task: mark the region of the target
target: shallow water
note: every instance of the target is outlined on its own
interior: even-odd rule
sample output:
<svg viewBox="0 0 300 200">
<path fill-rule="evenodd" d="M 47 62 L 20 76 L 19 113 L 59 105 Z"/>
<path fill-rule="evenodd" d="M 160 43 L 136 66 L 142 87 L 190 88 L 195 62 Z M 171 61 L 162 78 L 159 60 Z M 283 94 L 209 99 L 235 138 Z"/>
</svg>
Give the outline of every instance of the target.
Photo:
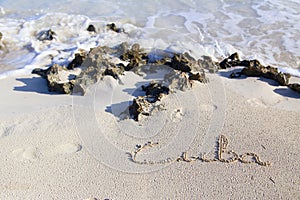
<svg viewBox="0 0 300 200">
<path fill-rule="evenodd" d="M 203 55 L 211 55 L 215 60 L 220 60 L 229 54 L 238 51 L 243 59 L 250 59 L 255 58 L 267 64 L 290 69 L 300 69 L 300 24 L 299 20 L 300 8 L 300 3 L 294 0 L 260 0 L 250 1 L 216 0 L 209 1 L 201 0 L 191 0 L 141 1 L 134 0 L 128 1 L 79 0 L 75 1 L 67 0 L 56 2 L 46 1 L 18 0 L 12 1 L 0 0 L 0 30 L 3 34 L 0 53 L 0 68 L 1 78 L 14 74 L 29 74 L 33 68 L 47 66 L 53 63 L 67 64 L 79 49 L 87 49 L 99 45 L 106 45 L 113 46 L 124 41 L 131 43 L 139 43 L 147 50 L 160 49 L 181 52 L 186 51 L 198 58 Z M 40 31 L 51 29 L 57 34 L 55 40 L 48 42 L 40 42 L 36 36 Z M 117 33 L 107 30 L 105 24 L 115 22 L 117 26 L 125 28 L 126 33 Z M 92 23 L 97 29 L 97 34 L 91 34 L 85 29 Z M 299 70 L 293 70 L 293 74 L 300 74 Z"/>
</svg>

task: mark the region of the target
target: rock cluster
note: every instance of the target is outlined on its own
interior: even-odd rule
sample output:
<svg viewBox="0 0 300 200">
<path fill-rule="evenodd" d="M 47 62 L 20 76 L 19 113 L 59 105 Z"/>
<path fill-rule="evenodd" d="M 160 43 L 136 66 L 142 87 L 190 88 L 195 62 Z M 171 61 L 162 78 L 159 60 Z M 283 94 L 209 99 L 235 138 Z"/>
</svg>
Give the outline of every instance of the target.
<svg viewBox="0 0 300 200">
<path fill-rule="evenodd" d="M 157 82 L 153 81 L 148 85 L 146 86 L 143 85 L 142 88 L 142 90 L 146 92 L 146 96 L 149 102 L 151 103 L 155 103 L 156 101 L 160 101 L 163 97 L 164 96 L 169 94 L 170 90 L 168 87 L 164 86 Z"/>
<path fill-rule="evenodd" d="M 291 84 L 290 85 L 289 80 L 291 76 L 289 73 L 283 73 L 278 70 L 278 68 L 270 66 L 264 66 L 257 60 L 240 60 L 238 53 L 235 53 L 226 58 L 219 64 L 221 69 L 225 69 L 227 68 L 239 66 L 243 66 L 244 68 L 239 72 L 234 72 L 229 76 L 232 78 L 240 77 L 242 75 L 250 76 L 255 77 L 263 77 L 269 79 L 275 80 L 279 85 L 283 86 L 287 86 L 293 90 L 299 92 L 300 92 L 300 83 L 295 83 Z"/>
<path fill-rule="evenodd" d="M 56 87 L 51 87 L 55 84 L 48 84 L 49 90 L 52 91 L 56 91 L 60 93 L 64 91 L 68 94 L 73 91 L 74 93 L 84 95 L 88 87 L 89 86 L 95 83 L 104 76 L 111 76 L 116 79 L 120 79 L 120 76 L 124 74 L 124 71 L 128 71 L 130 70 L 138 74 L 140 67 L 147 64 L 153 67 L 164 64 L 178 72 L 176 76 L 173 75 L 167 78 L 170 84 L 185 84 L 181 87 L 175 87 L 183 90 L 190 87 L 194 80 L 204 83 L 208 81 L 199 61 L 197 61 L 187 53 L 181 54 L 173 54 L 173 57 L 166 58 L 159 62 L 150 62 L 148 53 L 144 52 L 140 47 L 139 44 L 134 44 L 130 47 L 127 43 L 122 43 L 114 47 L 100 46 L 93 48 L 88 52 L 82 51 L 75 54 L 75 58 L 70 62 L 66 68 L 60 67 L 64 70 L 55 70 L 59 73 L 65 73 L 66 70 L 73 70 L 77 68 L 81 68 L 81 73 L 75 77 L 70 85 L 70 91 L 59 89 Z M 35 69 L 32 73 L 38 74 L 47 79 L 49 77 L 44 75 L 53 67 L 51 67 L 47 70 Z M 53 68 L 57 68 L 56 64 Z"/>
<path fill-rule="evenodd" d="M 144 65 L 148 62 L 148 57 L 147 53 L 143 52 L 143 50 L 141 49 L 139 44 L 133 44 L 131 48 L 132 49 L 126 49 L 120 57 L 123 61 L 127 61 L 129 63 L 125 68 L 126 71 L 132 70 L 134 68 Z"/>
<path fill-rule="evenodd" d="M 80 53 L 76 53 L 75 56 L 75 58 L 68 64 L 67 69 L 73 69 L 81 66 L 84 60 L 86 59 L 87 55 L 85 51 L 81 51 Z"/>
<path fill-rule="evenodd" d="M 298 83 L 292 83 L 294 84 L 289 84 L 288 87 L 293 90 L 300 93 L 300 84 Z"/>
<path fill-rule="evenodd" d="M 278 70 L 279 69 L 274 67 L 268 66 L 264 66 L 257 60 L 242 60 L 242 62 L 239 58 L 239 56 L 236 52 L 227 58 L 220 62 L 220 66 L 223 70 L 224 69 L 231 67 L 242 66 L 244 67 L 241 71 L 236 73 L 233 73 L 229 76 L 232 78 L 238 77 L 242 75 L 250 76 L 255 77 L 262 77 L 275 80 L 278 84 L 282 86 L 286 86 L 289 85 L 289 79 L 291 75 L 287 73 L 283 73 Z"/>
<path fill-rule="evenodd" d="M 75 93 L 83 95 L 85 94 L 88 87 L 93 84 L 99 81 L 102 77 L 107 75 L 111 76 L 117 80 L 123 74 L 124 70 L 124 65 L 122 60 L 118 58 L 119 52 L 121 48 L 112 48 L 105 46 L 97 46 L 99 47 L 92 48 L 89 53 L 83 56 L 81 55 L 76 56 L 79 61 L 79 67 L 82 71 L 80 75 L 76 79 L 73 91 Z M 118 46 L 122 46 L 126 44 L 122 44 Z"/>
<path fill-rule="evenodd" d="M 144 98 L 146 97 L 139 96 L 138 97 L 134 99 L 132 105 L 129 106 L 129 113 L 132 118 L 136 121 L 139 121 L 141 119 L 141 115 L 144 115 L 149 116 L 153 108 L 151 104 Z"/>
<path fill-rule="evenodd" d="M 200 69 L 206 69 L 210 71 L 208 72 L 215 73 L 218 71 L 219 67 L 219 63 L 212 60 L 213 59 L 209 56 L 202 55 L 204 56 L 198 60 L 198 64 L 200 67 Z"/>
<path fill-rule="evenodd" d="M 49 91 L 64 94 L 69 94 L 71 93 L 74 86 L 76 76 L 80 73 L 80 70 L 69 70 L 62 66 L 60 66 L 56 64 L 53 65 L 53 66 L 45 70 L 41 69 L 35 69 L 31 72 L 34 74 L 37 74 L 41 76 L 47 80 L 47 83 Z"/>
<path fill-rule="evenodd" d="M 129 107 L 129 113 L 132 118 L 136 121 L 139 121 L 143 115 L 147 116 L 151 115 L 152 111 L 158 106 L 156 102 L 161 100 L 164 96 L 168 95 L 170 90 L 168 87 L 164 86 L 157 82 L 153 81 L 148 84 L 149 85 L 144 85 L 142 86 L 142 90 L 146 92 L 146 96 L 139 96 L 133 100 L 133 102 Z"/>
<path fill-rule="evenodd" d="M 203 83 L 207 83 L 209 81 L 208 80 L 205 75 L 204 68 L 202 68 L 201 61 L 202 60 L 196 60 L 191 56 L 187 53 L 183 53 L 185 54 L 176 54 L 172 57 L 171 62 L 166 62 L 165 64 L 176 70 L 186 73 L 186 76 L 187 74 L 189 80 L 196 80 Z"/>
<path fill-rule="evenodd" d="M 180 90 L 184 91 L 192 87 L 194 81 L 198 81 L 202 83 L 208 82 L 204 69 L 206 69 L 213 73 L 219 70 L 239 66 L 245 67 L 241 71 L 230 75 L 231 79 L 244 75 L 249 76 L 262 77 L 275 80 L 280 85 L 287 86 L 293 90 L 300 92 L 300 84 L 290 84 L 289 80 L 292 75 L 280 72 L 277 68 L 269 66 L 264 66 L 257 60 L 241 60 L 237 52 L 231 55 L 219 63 L 214 61 L 208 56 L 204 56 L 197 60 L 187 53 L 170 53 L 156 59 L 156 55 L 151 57 L 151 53 L 146 52 L 137 44 L 130 45 L 125 42 L 114 47 L 100 46 L 93 48 L 88 52 L 82 50 L 75 54 L 73 60 L 66 66 L 60 66 L 55 64 L 47 69 L 34 69 L 31 73 L 40 75 L 47 80 L 49 91 L 65 94 L 71 94 L 71 93 L 83 95 L 87 92 L 89 86 L 96 83 L 105 76 L 110 76 L 119 81 L 125 71 L 131 71 L 140 75 L 142 66 L 148 65 L 152 68 L 163 65 L 170 69 L 170 73 L 165 75 L 163 84 L 156 82 L 151 82 L 147 85 L 142 86 L 142 90 L 145 92 L 145 96 L 138 96 L 129 107 L 129 114 L 134 120 L 139 121 L 141 117 L 151 115 L 152 111 L 156 109 L 162 98 L 174 90 Z M 53 40 L 56 36 L 56 33 L 50 29 L 39 32 L 36 36 L 38 40 L 43 41 Z M 116 27 L 115 23 L 107 24 L 108 29 L 115 32 L 120 33 L 124 32 L 124 29 Z M 93 34 L 97 32 L 94 25 L 89 25 L 86 30 Z M 0 32 L 0 43 L 3 35 Z"/>
</svg>

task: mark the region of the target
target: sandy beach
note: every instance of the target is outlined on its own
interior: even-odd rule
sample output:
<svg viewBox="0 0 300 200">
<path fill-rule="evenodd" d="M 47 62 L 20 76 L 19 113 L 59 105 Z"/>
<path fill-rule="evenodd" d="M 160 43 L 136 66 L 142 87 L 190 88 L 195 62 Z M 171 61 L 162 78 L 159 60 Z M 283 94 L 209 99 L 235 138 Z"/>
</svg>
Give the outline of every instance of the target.
<svg viewBox="0 0 300 200">
<path fill-rule="evenodd" d="M 77 1 L 63 0 L 52 2 L 44 0 L 0 0 L 0 200 L 94 200 L 211 199 L 300 199 L 300 139 L 300 26 L 299 15 L 300 1 L 292 0 L 232 1 L 215 0 L 211 1 L 171 0 L 158 1 L 82 0 Z"/>
<path fill-rule="evenodd" d="M 0 199 L 300 199 L 299 187 L 300 183 L 299 149 L 300 94 L 284 87 L 274 86 L 271 82 L 258 78 L 230 79 L 223 73 L 209 75 L 210 84 L 197 83 L 192 90 L 165 97 L 166 110 L 149 117 L 150 128 L 144 124 L 138 125 L 132 120 L 118 120 L 114 113 L 115 106 L 109 113 L 103 106 L 110 100 L 116 103 L 124 101 L 117 93 L 118 89 L 112 79 L 108 78 L 97 84 L 97 90 L 90 90 L 85 98 L 93 97 L 91 108 L 88 100 L 77 96 L 48 93 L 45 80 L 35 75 L 20 77 L 10 77 L 0 80 L 1 89 L 0 156 L 1 161 L 0 174 Z M 239 161 L 229 163 L 217 161 L 207 163 L 197 159 L 193 162 L 177 161 L 165 164 L 141 165 L 133 162 L 127 154 L 134 151 L 136 144 L 142 145 L 149 141 L 162 144 L 146 150 L 136 157 L 140 160 L 147 159 L 158 160 L 176 156 L 180 157 L 182 152 L 187 152 L 188 156 L 198 156 L 204 153 L 210 158 L 214 158 L 219 135 L 224 135 L 228 140 L 227 150 L 232 150 L 240 155 L 249 152 L 259 155 L 261 161 L 270 162 L 271 166 L 262 166 L 257 163 L 243 163 Z M 100 129 L 99 136 L 94 133 L 94 129 Z M 172 98 L 176 99 L 175 103 L 171 105 Z"/>
</svg>

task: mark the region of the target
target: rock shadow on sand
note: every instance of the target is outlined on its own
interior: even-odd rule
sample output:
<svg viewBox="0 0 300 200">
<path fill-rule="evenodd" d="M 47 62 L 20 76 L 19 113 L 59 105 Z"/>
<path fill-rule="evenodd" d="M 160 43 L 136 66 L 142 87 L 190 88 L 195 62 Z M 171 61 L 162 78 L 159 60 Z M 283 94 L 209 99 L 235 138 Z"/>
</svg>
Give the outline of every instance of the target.
<svg viewBox="0 0 300 200">
<path fill-rule="evenodd" d="M 14 91 L 25 92 L 31 92 L 50 95 L 57 94 L 55 93 L 49 92 L 47 88 L 47 83 L 44 78 L 38 77 L 33 77 L 31 78 L 16 78 L 16 80 L 26 85 L 22 86 L 18 86 L 14 87 Z"/>
<path fill-rule="evenodd" d="M 285 97 L 297 99 L 300 99 L 300 93 L 298 93 L 294 91 L 289 88 L 276 88 L 278 89 L 274 89 L 274 92 Z"/>
<path fill-rule="evenodd" d="M 144 96 L 146 94 L 145 91 L 142 90 L 142 85 L 146 85 L 149 84 L 150 81 L 147 82 L 147 81 L 143 82 L 139 82 L 134 85 L 137 87 L 131 88 L 126 88 L 122 90 L 124 92 L 132 96 L 133 97 Z"/>
<path fill-rule="evenodd" d="M 269 79 L 262 77 L 253 77 L 251 78 L 255 78 L 260 81 L 267 83 L 272 86 L 280 86 L 275 80 Z M 234 73 L 236 73 L 240 71 L 242 69 L 232 69 L 234 70 L 226 71 L 219 72 L 219 76 L 220 75 L 223 77 L 227 78 L 232 79 L 230 75 Z M 248 78 L 248 76 L 244 75 L 242 75 L 238 77 L 234 77 L 235 80 L 243 80 Z"/>
<path fill-rule="evenodd" d="M 300 98 L 300 94 L 294 91 L 289 88 L 277 88 L 273 90 L 273 92 L 282 96 L 290 98 L 298 99 Z M 256 80 L 267 83 L 268 84 L 271 86 L 276 87 L 280 87 L 279 83 L 278 83 L 274 80 L 262 77 L 253 77 L 251 78 L 256 78 Z M 235 72 L 237 72 L 241 70 L 239 69 L 234 69 L 232 70 L 219 72 L 219 75 L 226 78 L 231 79 L 230 75 Z M 236 80 L 243 80 L 248 78 L 249 77 L 245 75 L 241 75 L 240 77 L 233 78 Z"/>
<path fill-rule="evenodd" d="M 242 69 L 240 68 L 236 68 L 236 69 L 225 71 L 219 71 L 218 74 L 223 77 L 231 79 L 230 76 L 232 73 L 236 73 L 240 71 Z M 245 79 L 248 77 L 246 76 L 242 76 L 234 78 L 237 80 L 242 79 L 240 80 Z"/>
<path fill-rule="evenodd" d="M 130 118 L 129 107 L 132 103 L 134 101 L 124 101 L 124 102 L 112 104 L 112 105 L 106 107 L 105 111 L 114 115 L 118 120 L 122 120 Z"/>
</svg>

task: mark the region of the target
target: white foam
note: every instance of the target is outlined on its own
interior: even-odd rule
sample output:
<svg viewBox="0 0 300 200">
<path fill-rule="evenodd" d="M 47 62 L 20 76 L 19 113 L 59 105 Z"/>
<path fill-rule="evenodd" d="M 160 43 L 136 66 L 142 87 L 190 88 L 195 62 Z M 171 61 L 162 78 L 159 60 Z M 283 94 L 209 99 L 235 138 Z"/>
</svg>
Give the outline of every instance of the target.
<svg viewBox="0 0 300 200">
<path fill-rule="evenodd" d="M 279 71 L 284 73 L 288 73 L 294 76 L 299 77 L 300 77 L 300 69 L 289 68 L 285 68 L 279 67 Z"/>
<path fill-rule="evenodd" d="M 20 70 L 19 68 L 45 67 L 54 63 L 66 64 L 72 60 L 76 52 L 80 49 L 88 50 L 93 47 L 100 45 L 114 46 L 125 41 L 131 43 L 140 43 L 142 47 L 149 51 L 157 49 L 180 52 L 188 52 L 198 58 L 204 55 L 212 56 L 215 60 L 219 60 L 236 51 L 246 59 L 251 57 L 272 65 L 285 67 L 300 68 L 299 33 L 300 23 L 298 19 L 298 12 L 299 2 L 290 0 L 286 1 L 281 0 L 239 3 L 238 2 L 218 1 L 209 2 L 202 0 L 192 2 L 188 1 L 172 0 L 147 4 L 142 2 L 128 3 L 118 3 L 114 0 L 105 3 L 106 7 L 111 9 L 98 11 L 96 7 L 104 3 L 98 2 L 88 4 L 80 2 L 82 12 L 78 11 L 77 7 L 68 1 L 60 1 L 61 5 L 68 5 L 64 10 L 60 9 L 61 13 L 57 13 L 55 4 L 51 5 L 46 1 L 39 1 L 39 9 L 32 7 L 31 11 L 24 11 L 24 2 L 16 0 L 13 5 L 6 3 L 0 4 L 0 13 L 4 15 L 0 20 L 0 30 L 3 34 L 3 42 L 11 53 L 0 52 L 3 58 L 0 62 L 10 66 L 12 71 L 18 68 L 18 72 L 4 72 L 0 77 L 25 73 L 30 73 L 30 70 Z M 38 41 L 36 35 L 39 31 L 51 29 L 57 34 L 53 41 Z M 125 29 L 126 33 L 117 33 L 107 30 L 105 24 L 113 22 Z M 95 24 L 97 31 L 95 35 L 85 30 L 89 24 Z M 84 15 L 88 9 L 93 18 Z M 71 9 L 78 14 L 68 14 Z M 19 52 L 18 56 L 12 57 L 15 51 Z M 21 16 L 25 13 L 27 17 L 21 20 Z M 47 9 L 41 10 L 43 4 Z M 97 11 L 98 15 L 91 14 Z M 32 53 L 28 57 L 28 52 Z"/>
<path fill-rule="evenodd" d="M 0 13 L 3 15 L 6 13 L 3 7 L 0 6 Z"/>
</svg>

